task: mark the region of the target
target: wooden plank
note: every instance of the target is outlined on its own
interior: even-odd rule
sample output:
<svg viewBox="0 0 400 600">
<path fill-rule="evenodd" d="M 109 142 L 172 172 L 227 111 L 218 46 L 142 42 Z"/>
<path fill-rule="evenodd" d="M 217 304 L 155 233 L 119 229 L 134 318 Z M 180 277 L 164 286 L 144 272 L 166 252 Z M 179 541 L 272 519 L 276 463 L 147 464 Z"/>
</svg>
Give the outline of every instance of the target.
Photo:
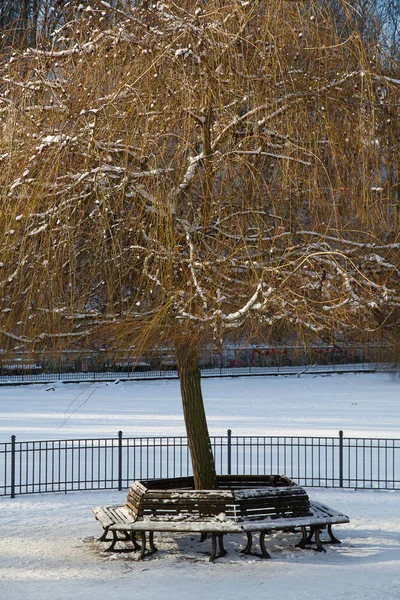
<svg viewBox="0 0 400 600">
<path fill-rule="evenodd" d="M 133 496 L 138 498 L 139 501 L 147 491 L 147 488 L 139 481 L 135 481 L 135 482 L 131 484 L 128 490 L 128 494 L 132 494 Z"/>
<path fill-rule="evenodd" d="M 260 497 L 256 499 L 249 499 L 243 500 L 236 502 L 237 505 L 244 508 L 249 508 L 249 509 L 261 507 L 294 507 L 307 508 L 311 505 L 308 498 L 275 498 L 268 495 L 264 497 Z"/>
<path fill-rule="evenodd" d="M 281 475 L 227 475 L 217 476 L 218 483 L 220 488 L 224 487 L 231 488 L 245 488 L 269 486 L 272 487 L 285 487 L 295 485 L 293 481 L 286 477 Z"/>
<path fill-rule="evenodd" d="M 335 509 L 314 501 L 311 501 L 311 509 L 314 514 L 319 516 L 322 518 L 332 519 L 340 517 L 345 517 L 348 521 L 340 521 L 343 522 L 349 522 L 349 520 L 349 518 L 341 513 Z"/>
<path fill-rule="evenodd" d="M 198 506 L 202 505 L 207 506 L 219 506 L 224 505 L 227 503 L 233 503 L 234 501 L 232 497 L 228 498 L 204 498 L 192 497 L 194 498 L 186 497 L 166 497 L 154 498 L 145 496 L 140 502 L 140 506 L 147 506 L 152 505 L 157 506 L 161 505 L 180 506 L 178 505 L 187 506 Z"/>
<path fill-rule="evenodd" d="M 97 520 L 102 524 L 103 528 L 105 528 L 110 525 L 114 522 L 106 512 L 100 507 L 97 507 L 93 509 L 92 510 Z"/>
<path fill-rule="evenodd" d="M 197 500 L 228 499 L 233 499 L 233 493 L 228 490 L 164 490 L 159 489 L 155 490 L 149 490 L 142 498 L 142 500 L 163 498 L 180 499 L 178 498 L 186 499 Z"/>
<path fill-rule="evenodd" d="M 213 521 L 171 521 L 144 520 L 129 524 L 117 524 L 110 527 L 110 531 L 118 531 L 173 532 L 193 532 L 216 533 L 241 533 L 243 530 L 242 526 L 230 521 L 223 522 Z"/>
<path fill-rule="evenodd" d="M 141 503 L 141 501 L 137 501 L 136 498 L 135 498 L 130 495 L 129 494 L 127 498 L 125 504 L 128 505 L 134 509 L 139 510 Z"/>
<path fill-rule="evenodd" d="M 128 491 L 128 495 L 130 495 L 135 498 L 139 501 L 144 497 L 147 492 L 148 491 L 143 491 L 139 488 L 132 486 L 131 485 Z"/>
<path fill-rule="evenodd" d="M 300 496 L 308 498 L 308 496 L 304 489 L 298 486 L 284 487 L 275 487 L 264 486 L 264 487 L 245 489 L 234 490 L 233 493 L 236 500 L 250 499 L 254 498 L 267 496 L 276 497 L 293 497 Z"/>
<path fill-rule="evenodd" d="M 144 486 L 146 490 L 165 489 L 194 489 L 194 482 L 193 477 L 179 477 L 177 478 L 158 479 L 152 480 L 142 480 L 140 483 Z"/>
<path fill-rule="evenodd" d="M 132 504 L 127 500 L 126 504 L 125 505 L 126 508 L 136 515 L 140 514 L 140 505 L 138 506 Z"/>
<path fill-rule="evenodd" d="M 133 514 L 124 507 L 119 508 L 121 509 L 116 510 L 112 510 L 111 513 L 115 519 L 115 520 L 119 519 L 123 522 L 131 522 L 136 520 Z"/>
<path fill-rule="evenodd" d="M 298 527 L 313 526 L 319 526 L 348 523 L 350 519 L 345 515 L 339 513 L 334 516 L 330 517 L 319 516 L 317 513 L 307 517 L 285 518 L 277 519 L 273 520 L 255 521 L 242 522 L 243 531 L 248 531 L 250 532 L 266 530 L 279 530 Z"/>
</svg>

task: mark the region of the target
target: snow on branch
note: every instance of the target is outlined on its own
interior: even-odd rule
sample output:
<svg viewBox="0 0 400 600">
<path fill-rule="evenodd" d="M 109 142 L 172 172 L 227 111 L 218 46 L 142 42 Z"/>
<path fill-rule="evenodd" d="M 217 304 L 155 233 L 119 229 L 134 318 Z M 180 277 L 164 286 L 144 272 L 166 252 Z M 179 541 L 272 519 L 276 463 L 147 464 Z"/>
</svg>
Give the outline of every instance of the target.
<svg viewBox="0 0 400 600">
<path fill-rule="evenodd" d="M 400 243 L 396 242 L 397 243 L 380 244 L 364 242 L 358 242 L 354 240 L 351 240 L 345 237 L 334 237 L 334 236 L 316 231 L 298 230 L 295 235 L 313 236 L 321 238 L 327 241 L 333 241 L 339 244 L 343 244 L 356 247 L 357 248 L 380 250 L 396 249 L 400 249 Z"/>
<path fill-rule="evenodd" d="M 386 76 L 376 76 L 375 79 L 383 79 L 387 81 L 396 85 L 400 85 L 400 79 L 396 79 Z"/>
<path fill-rule="evenodd" d="M 349 298 L 345 298 L 344 300 L 338 303 L 330 305 L 324 305 L 322 306 L 322 310 L 326 312 L 330 311 L 335 310 L 344 306 L 350 301 Z"/>
<path fill-rule="evenodd" d="M 203 303 L 203 308 L 207 311 L 208 307 L 207 300 L 205 294 L 203 290 L 200 286 L 198 282 L 194 268 L 194 253 L 193 244 L 191 240 L 190 236 L 188 232 L 186 232 L 186 237 L 189 248 L 190 258 L 189 263 L 189 267 L 195 288 Z"/>
<path fill-rule="evenodd" d="M 242 320 L 245 315 L 253 308 L 257 301 L 261 290 L 262 290 L 263 286 L 262 281 L 258 285 L 256 290 L 253 295 L 244 306 L 237 311 L 226 315 L 222 315 L 222 321 L 225 323 L 230 323 Z"/>
<path fill-rule="evenodd" d="M 24 336 L 19 336 L 11 332 L 7 331 L 3 330 L 5 329 L 0 329 L 0 333 L 14 340 L 22 343 L 26 343 L 31 341 L 30 339 Z"/>
<path fill-rule="evenodd" d="M 193 157 L 189 157 L 189 165 L 185 172 L 182 180 L 175 192 L 176 195 L 178 195 L 182 192 L 188 189 L 204 157 L 203 152 L 198 155 Z"/>
<path fill-rule="evenodd" d="M 245 151 L 235 150 L 226 154 L 246 155 L 253 156 L 264 156 L 273 158 L 278 160 L 282 159 L 296 162 L 310 167 L 312 163 L 303 160 L 298 158 L 285 155 L 281 155 L 269 152 L 262 151 L 260 148 L 255 150 L 251 150 Z"/>
</svg>

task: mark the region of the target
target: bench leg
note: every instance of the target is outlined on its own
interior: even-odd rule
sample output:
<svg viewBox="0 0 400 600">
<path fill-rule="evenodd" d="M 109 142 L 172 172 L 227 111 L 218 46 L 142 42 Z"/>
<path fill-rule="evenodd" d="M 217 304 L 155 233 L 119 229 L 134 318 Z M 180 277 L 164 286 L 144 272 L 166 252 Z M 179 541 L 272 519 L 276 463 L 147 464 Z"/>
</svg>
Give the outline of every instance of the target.
<svg viewBox="0 0 400 600">
<path fill-rule="evenodd" d="M 271 557 L 266 548 L 265 543 L 265 535 L 270 532 L 268 530 L 260 531 L 260 537 L 259 542 L 261 553 L 252 552 L 252 532 L 246 532 L 247 539 L 247 543 L 245 548 L 240 552 L 247 555 L 257 556 L 261 558 L 270 559 Z"/>
<path fill-rule="evenodd" d="M 321 528 L 319 527 L 314 527 L 314 537 L 316 545 L 317 546 L 316 551 L 321 552 L 326 552 L 326 551 L 323 546 L 320 539 L 320 534 Z"/>
<path fill-rule="evenodd" d="M 107 538 L 108 532 L 108 528 L 107 526 L 104 530 L 103 534 L 96 540 L 102 542 L 107 541 L 111 541 L 109 540 L 111 539 Z"/>
<path fill-rule="evenodd" d="M 301 527 L 302 538 L 298 544 L 296 544 L 296 547 L 298 547 L 302 549 L 305 549 L 308 539 L 309 536 L 308 536 L 307 532 L 306 527 Z"/>
<path fill-rule="evenodd" d="M 305 541 L 305 545 L 310 545 L 312 543 L 312 539 L 314 535 L 314 527 L 312 526 L 311 525 L 309 533 Z"/>
<path fill-rule="evenodd" d="M 112 531 L 113 538 L 111 543 L 109 547 L 104 550 L 104 552 L 111 552 L 124 553 L 135 552 L 141 550 L 141 545 L 137 543 L 135 537 L 135 532 L 122 532 L 123 538 L 118 537 L 118 531 Z M 123 542 L 132 542 L 133 548 L 126 548 L 119 549 L 115 548 L 118 541 Z"/>
<path fill-rule="evenodd" d="M 134 551 L 138 551 L 141 550 L 141 546 L 140 545 L 137 541 L 135 535 L 136 537 L 136 533 L 132 531 L 130 534 L 130 540 L 133 545 L 134 549 Z"/>
<path fill-rule="evenodd" d="M 327 532 L 329 536 L 330 539 L 327 541 L 321 541 L 322 544 L 341 544 L 341 541 L 337 538 L 335 536 L 332 531 L 332 526 L 333 525 L 330 524 L 326 525 Z M 313 532 L 311 532 L 309 538 L 310 536 L 310 543 L 312 538 Z M 322 529 L 325 529 L 325 526 L 324 526 L 320 528 L 320 533 Z"/>
<path fill-rule="evenodd" d="M 215 560 L 216 556 L 216 545 L 217 547 L 216 540 L 216 534 L 214 533 L 213 532 L 211 536 L 212 540 L 212 547 L 209 561 L 212 562 Z"/>
<path fill-rule="evenodd" d="M 251 553 L 252 545 L 252 535 L 250 532 L 246 532 L 247 539 L 247 543 L 245 548 L 242 551 L 241 549 L 241 553 L 248 555 L 252 554 Z"/>
<path fill-rule="evenodd" d="M 141 537 L 141 546 L 139 555 L 137 560 L 142 560 L 144 557 L 146 553 L 146 533 L 145 531 L 141 531 L 140 533 Z"/>
<path fill-rule="evenodd" d="M 157 547 L 154 544 L 154 532 L 150 531 L 152 532 L 149 532 L 149 544 L 150 550 L 149 555 L 158 551 Z"/>
<path fill-rule="evenodd" d="M 111 539 L 107 537 L 109 532 L 109 529 L 110 525 L 104 528 L 104 530 L 103 534 L 96 540 L 102 542 L 108 541 L 112 541 Z M 124 536 L 124 541 L 129 541 L 130 539 L 130 537 L 129 532 L 122 532 Z"/>
<path fill-rule="evenodd" d="M 267 551 L 265 545 L 265 536 L 267 532 L 268 531 L 261 531 L 260 536 L 260 540 L 259 540 L 261 552 L 261 557 L 266 559 L 270 559 L 271 557 L 269 553 Z"/>
<path fill-rule="evenodd" d="M 116 549 L 115 547 L 118 541 L 126 541 L 130 539 L 125 536 L 122 540 L 118 536 L 118 532 L 116 531 L 112 531 L 113 538 L 111 543 L 110 546 L 105 549 L 104 552 L 116 552 L 120 553 L 125 552 L 130 552 L 133 550 L 131 549 L 125 549 L 127 548 L 120 549 Z"/>
<path fill-rule="evenodd" d="M 116 531 L 112 531 L 113 538 L 111 543 L 110 546 L 105 549 L 104 552 L 110 552 L 117 551 L 119 550 L 114 550 L 114 548 L 116 544 L 119 540 L 118 535 Z"/>
<path fill-rule="evenodd" d="M 306 527 L 301 527 L 302 537 L 301 541 L 295 546 L 303 549 L 313 549 L 319 552 L 325 552 L 321 541 L 320 536 L 321 527 L 311 526 L 309 533 L 307 533 Z M 309 548 L 313 541 L 313 537 L 317 548 Z"/>
<path fill-rule="evenodd" d="M 145 530 L 140 532 L 141 537 L 141 541 L 140 552 L 138 556 L 137 560 L 142 560 L 145 556 L 149 556 L 154 553 L 158 551 L 157 547 L 154 544 L 154 532 L 150 531 L 148 535 L 149 549 L 147 551 L 146 534 Z"/>
<path fill-rule="evenodd" d="M 327 542 L 324 543 L 333 544 L 341 544 L 341 541 L 337 538 L 335 536 L 332 531 L 332 525 L 328 524 L 327 527 L 327 531 L 330 538 L 331 539 Z"/>
<path fill-rule="evenodd" d="M 223 539 L 223 535 L 225 534 L 217 533 L 211 533 L 212 543 L 212 547 L 209 561 L 212 562 L 217 558 L 219 558 L 226 555 L 227 553 L 226 549 L 224 548 Z M 217 555 L 217 537 L 218 539 L 218 545 L 219 551 Z"/>
<path fill-rule="evenodd" d="M 218 538 L 219 552 L 218 557 L 221 557 L 226 555 L 227 553 L 226 549 L 224 547 L 223 538 L 224 534 L 220 533 L 219 535 L 218 533 Z"/>
</svg>

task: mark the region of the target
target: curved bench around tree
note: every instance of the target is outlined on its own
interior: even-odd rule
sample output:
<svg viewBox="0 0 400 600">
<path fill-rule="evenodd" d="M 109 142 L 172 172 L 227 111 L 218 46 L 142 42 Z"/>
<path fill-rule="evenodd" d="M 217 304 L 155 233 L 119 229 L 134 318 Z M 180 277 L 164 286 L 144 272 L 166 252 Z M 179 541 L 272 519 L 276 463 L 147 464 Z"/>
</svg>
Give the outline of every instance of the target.
<svg viewBox="0 0 400 600">
<path fill-rule="evenodd" d="M 304 489 L 296 485 L 286 477 L 277 475 L 258 475 L 254 476 L 218 476 L 219 490 L 193 490 L 193 477 L 137 481 L 130 486 L 125 506 L 93 507 L 93 512 L 105 530 L 99 541 L 106 541 L 108 532 L 112 533 L 111 545 L 105 551 L 139 551 L 139 559 L 156 551 L 153 538 L 155 532 L 199 532 L 204 540 L 209 534 L 212 540 L 211 561 L 227 553 L 223 544 L 223 536 L 227 533 L 246 533 L 248 543 L 242 552 L 252 555 L 252 534 L 256 532 L 260 534 L 259 542 L 261 551 L 258 555 L 265 558 L 270 558 L 265 546 L 265 535 L 277 530 L 291 530 L 300 529 L 303 537 L 297 546 L 304 548 L 315 542 L 317 550 L 324 551 L 320 538 L 320 529 L 327 528 L 331 543 L 340 543 L 332 534 L 331 526 L 335 523 L 345 523 L 349 521 L 348 517 L 318 503 L 312 503 Z M 131 542 L 132 546 L 120 550 L 115 547 L 119 541 Z M 220 549 L 217 555 L 217 542 Z M 138 535 L 142 543 L 136 540 Z"/>
</svg>

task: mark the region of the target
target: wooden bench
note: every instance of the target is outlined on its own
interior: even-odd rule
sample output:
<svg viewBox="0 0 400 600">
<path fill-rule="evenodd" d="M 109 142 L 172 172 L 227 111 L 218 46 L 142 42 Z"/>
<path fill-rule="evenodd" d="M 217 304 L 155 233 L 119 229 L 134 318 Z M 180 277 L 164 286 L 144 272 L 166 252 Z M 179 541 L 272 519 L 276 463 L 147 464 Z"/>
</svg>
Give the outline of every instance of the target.
<svg viewBox="0 0 400 600">
<path fill-rule="evenodd" d="M 193 477 L 172 478 L 136 481 L 129 487 L 127 500 L 124 506 L 119 505 L 98 507 L 92 509 L 96 517 L 105 529 L 100 541 L 106 541 L 108 531 L 117 531 L 116 526 L 126 524 L 130 524 L 150 516 L 159 518 L 166 514 L 169 520 L 178 514 L 182 519 L 186 512 L 193 517 L 199 514 L 199 508 L 195 500 L 198 495 L 194 490 L 194 484 Z M 206 518 L 208 512 L 212 519 L 216 514 L 223 513 L 227 510 L 227 504 L 234 504 L 231 489 L 237 490 L 250 487 L 291 487 L 295 484 L 288 478 L 278 475 L 257 475 L 253 476 L 233 475 L 218 475 L 218 490 L 210 494 L 208 491 L 202 492 L 201 517 Z M 191 491 L 185 505 L 183 501 L 182 491 Z M 118 539 L 114 533 L 113 542 L 108 551 L 113 550 Z M 174 498 L 173 501 L 169 490 L 174 490 Z M 222 489 L 229 493 L 221 493 Z M 126 541 L 126 534 L 122 540 Z M 218 497 L 219 503 L 215 502 Z"/>
<path fill-rule="evenodd" d="M 253 520 L 252 517 L 247 517 L 242 523 L 242 528 L 247 537 L 247 544 L 245 548 L 242 552 L 245 554 L 253 554 L 265 558 L 271 558 L 266 549 L 265 544 L 265 536 L 275 531 L 290 531 L 294 532 L 299 531 L 303 534 L 300 541 L 296 546 L 303 549 L 311 546 L 314 540 L 318 552 L 326 552 L 322 543 L 337 544 L 341 543 L 334 535 L 332 531 L 332 524 L 348 523 L 350 518 L 334 509 L 317 502 L 311 500 L 309 510 L 309 514 L 305 516 L 288 516 L 268 515 L 266 518 L 262 517 L 258 520 Z M 259 533 L 260 554 L 252 553 L 252 534 L 256 532 Z M 321 541 L 320 534 L 323 529 L 327 529 L 329 540 L 325 542 Z"/>
<path fill-rule="evenodd" d="M 336 523 L 345 523 L 349 521 L 348 517 L 334 510 L 315 502 L 311 503 L 305 491 L 286 478 L 278 476 L 256 476 L 245 481 L 245 476 L 238 477 L 224 476 L 219 478 L 220 490 L 194 490 L 192 477 L 172 480 L 136 481 L 130 487 L 125 505 L 94 507 L 92 511 L 105 530 L 99 541 L 106 541 L 109 531 L 112 535 L 111 545 L 105 551 L 139 551 L 138 559 L 155 552 L 154 532 L 198 532 L 204 540 L 209 534 L 212 541 L 210 561 L 226 554 L 222 537 L 227 533 L 246 533 L 247 544 L 242 553 L 252 554 L 252 535 L 256 532 L 260 533 L 259 542 L 261 551 L 258 555 L 264 558 L 270 558 L 265 546 L 265 535 L 278 530 L 302 531 L 302 538 L 298 545 L 302 548 L 308 547 L 314 539 L 317 551 L 324 551 L 320 538 L 321 529 L 327 528 L 331 543 L 340 543 L 333 535 L 331 527 Z M 132 546 L 117 550 L 116 546 L 119 541 L 131 542 Z M 148 533 L 148 548 L 146 539 Z"/>
<path fill-rule="evenodd" d="M 152 481 L 136 481 L 130 486 L 125 506 L 106 506 L 92 508 L 93 513 L 105 530 L 99 541 L 106 541 L 109 531 L 112 535 L 111 545 L 104 551 L 139 551 L 138 559 L 153 553 L 157 550 L 152 539 L 155 532 L 196 532 L 201 534 L 203 539 L 209 534 L 212 539 L 211 561 L 216 558 L 218 539 L 220 551 L 218 556 L 225 552 L 223 546 L 223 533 L 236 533 L 242 531 L 234 522 L 234 495 L 229 489 L 207 490 L 198 491 L 190 488 L 193 483 L 190 478 L 179 478 L 179 480 L 163 480 L 162 484 Z M 118 541 L 132 542 L 132 548 L 116 549 Z M 139 545 L 136 539 L 138 534 L 141 540 Z M 147 532 L 149 549 L 147 548 L 146 534 Z M 166 488 L 155 487 L 165 484 Z"/>
</svg>

